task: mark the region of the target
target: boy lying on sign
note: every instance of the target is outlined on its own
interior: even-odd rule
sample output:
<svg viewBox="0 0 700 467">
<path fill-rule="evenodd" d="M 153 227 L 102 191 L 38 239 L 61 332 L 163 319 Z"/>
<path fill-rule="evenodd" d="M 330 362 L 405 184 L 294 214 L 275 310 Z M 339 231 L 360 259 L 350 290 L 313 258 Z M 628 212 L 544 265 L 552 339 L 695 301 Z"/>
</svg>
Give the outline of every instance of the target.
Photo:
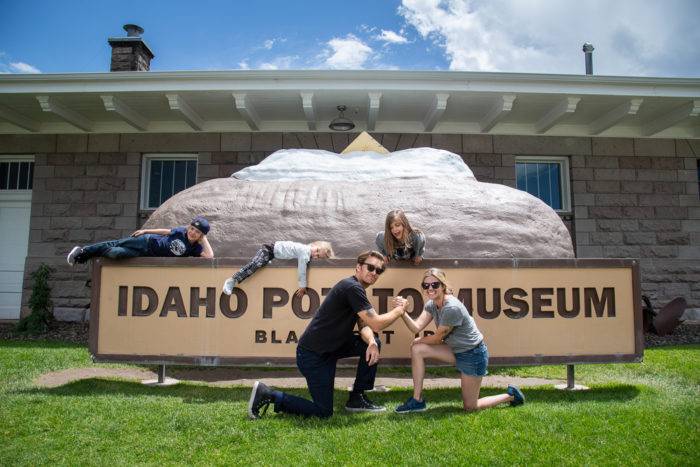
<svg viewBox="0 0 700 467">
<path fill-rule="evenodd" d="M 202 217 L 197 217 L 187 226 L 181 226 L 170 229 L 149 229 L 137 230 L 129 237 L 116 240 L 105 241 L 82 247 L 76 245 L 67 256 L 68 265 L 82 264 L 94 257 L 104 257 L 112 259 L 121 259 L 137 257 L 182 257 L 189 256 L 209 258 L 215 257 L 206 236 L 210 229 L 209 221 Z"/>
</svg>

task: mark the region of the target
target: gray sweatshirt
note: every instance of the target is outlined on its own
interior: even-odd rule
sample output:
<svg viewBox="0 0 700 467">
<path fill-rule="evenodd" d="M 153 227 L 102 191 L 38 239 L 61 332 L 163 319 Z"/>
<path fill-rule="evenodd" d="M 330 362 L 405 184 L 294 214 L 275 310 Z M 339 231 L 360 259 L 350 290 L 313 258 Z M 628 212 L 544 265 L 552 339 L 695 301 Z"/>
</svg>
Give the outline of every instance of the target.
<svg viewBox="0 0 700 467">
<path fill-rule="evenodd" d="M 280 259 L 292 259 L 296 258 L 298 261 L 298 277 L 299 287 L 303 288 L 307 287 L 307 265 L 311 258 L 311 247 L 308 245 L 290 241 L 277 241 L 274 245 L 274 257 Z"/>
</svg>

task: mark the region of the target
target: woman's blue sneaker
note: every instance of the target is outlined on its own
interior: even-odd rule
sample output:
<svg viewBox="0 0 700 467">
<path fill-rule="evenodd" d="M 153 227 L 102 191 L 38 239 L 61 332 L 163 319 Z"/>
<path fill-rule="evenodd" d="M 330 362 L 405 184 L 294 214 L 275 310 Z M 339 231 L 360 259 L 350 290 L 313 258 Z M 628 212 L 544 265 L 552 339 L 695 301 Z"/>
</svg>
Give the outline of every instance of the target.
<svg viewBox="0 0 700 467">
<path fill-rule="evenodd" d="M 395 410 L 396 413 L 404 413 L 417 412 L 421 412 L 426 410 L 426 402 L 417 400 L 411 397 L 403 404 L 398 406 Z"/>
<path fill-rule="evenodd" d="M 510 403 L 511 406 L 516 406 L 524 404 L 525 400 L 525 396 L 522 392 L 517 386 L 509 385 L 507 389 L 507 394 L 515 398 Z"/>
</svg>

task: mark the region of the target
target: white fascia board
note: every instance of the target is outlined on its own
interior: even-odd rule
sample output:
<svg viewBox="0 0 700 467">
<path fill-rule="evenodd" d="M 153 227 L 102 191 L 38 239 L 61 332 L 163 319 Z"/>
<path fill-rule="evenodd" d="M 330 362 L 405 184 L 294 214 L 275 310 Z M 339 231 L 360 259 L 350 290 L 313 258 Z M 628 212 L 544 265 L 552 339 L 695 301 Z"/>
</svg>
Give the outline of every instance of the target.
<svg viewBox="0 0 700 467">
<path fill-rule="evenodd" d="M 0 93 L 84 93 L 217 91 L 258 91 L 281 90 L 309 91 L 330 90 L 354 90 L 366 92 L 410 91 L 447 92 L 469 91 L 473 92 L 595 95 L 609 95 L 639 97 L 673 97 L 700 98 L 700 78 L 652 78 L 500 73 L 385 71 L 367 70 L 359 71 L 319 70 L 300 71 L 288 70 L 242 70 L 236 71 L 164 72 L 128 72 L 24 75 L 0 75 Z"/>
</svg>

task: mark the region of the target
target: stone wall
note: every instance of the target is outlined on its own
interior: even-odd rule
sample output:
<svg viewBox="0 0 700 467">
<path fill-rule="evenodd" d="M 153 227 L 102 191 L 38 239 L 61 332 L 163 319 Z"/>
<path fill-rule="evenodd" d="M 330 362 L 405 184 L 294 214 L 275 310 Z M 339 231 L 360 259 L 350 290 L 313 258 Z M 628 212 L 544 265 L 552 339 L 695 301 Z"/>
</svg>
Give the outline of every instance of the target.
<svg viewBox="0 0 700 467">
<path fill-rule="evenodd" d="M 641 258 L 643 291 L 660 305 L 676 296 L 683 296 L 695 307 L 700 307 L 700 203 L 698 197 L 697 163 L 700 152 L 700 140 L 428 134 L 374 134 L 374 137 L 390 151 L 427 146 L 444 149 L 460 154 L 480 181 L 515 186 L 515 155 L 566 156 L 570 158 L 573 214 L 563 218 L 572 233 L 578 257 L 626 257 Z M 195 153 L 199 155 L 198 182 L 225 176 L 253 164 L 280 148 L 314 148 L 341 152 L 357 134 L 335 133 L 260 133 L 125 134 L 84 135 L 0 135 L 0 154 L 34 154 L 36 159 L 29 246 L 25 276 L 24 304 L 29 296 L 29 275 L 42 261 L 56 267 L 52 282 L 54 305 L 64 310 L 81 310 L 89 305 L 89 266 L 67 267 L 65 256 L 72 246 L 125 236 L 143 224 L 150 213 L 139 210 L 142 154 L 155 153 Z"/>
</svg>

